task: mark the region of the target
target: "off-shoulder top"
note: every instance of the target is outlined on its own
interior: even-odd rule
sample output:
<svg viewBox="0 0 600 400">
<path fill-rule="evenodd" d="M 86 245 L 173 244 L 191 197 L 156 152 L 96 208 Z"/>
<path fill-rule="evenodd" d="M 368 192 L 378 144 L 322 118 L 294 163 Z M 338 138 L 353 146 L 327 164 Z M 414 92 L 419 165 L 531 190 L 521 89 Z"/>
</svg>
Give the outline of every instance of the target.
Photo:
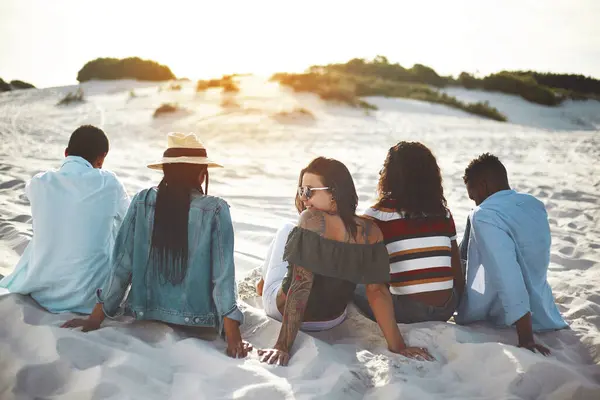
<svg viewBox="0 0 600 400">
<path fill-rule="evenodd" d="M 293 265 L 300 266 L 314 273 L 313 284 L 303 320 L 310 321 L 324 321 L 333 319 L 342 314 L 348 303 L 352 299 L 353 293 L 357 284 L 386 283 L 390 281 L 389 268 L 389 257 L 384 241 L 371 244 L 364 244 L 341 242 L 323 237 L 317 233 L 300 227 L 295 227 L 289 234 L 283 257 L 289 264 L 287 273 L 282 284 L 283 293 L 287 293 L 291 284 Z"/>
</svg>

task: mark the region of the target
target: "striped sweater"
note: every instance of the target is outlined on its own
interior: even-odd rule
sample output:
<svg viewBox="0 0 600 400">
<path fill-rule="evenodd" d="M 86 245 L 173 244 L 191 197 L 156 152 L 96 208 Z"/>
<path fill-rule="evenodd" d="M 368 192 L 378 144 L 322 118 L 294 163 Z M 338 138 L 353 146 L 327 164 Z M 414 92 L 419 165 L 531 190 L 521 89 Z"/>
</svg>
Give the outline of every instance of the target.
<svg viewBox="0 0 600 400">
<path fill-rule="evenodd" d="M 450 211 L 445 215 L 416 217 L 398 213 L 395 209 L 389 207 L 389 203 L 368 208 L 364 216 L 374 219 L 382 232 L 390 258 L 390 293 L 397 295 L 404 295 L 449 289 L 453 289 L 453 274 L 451 264 L 451 241 L 456 240 L 456 228 Z"/>
</svg>

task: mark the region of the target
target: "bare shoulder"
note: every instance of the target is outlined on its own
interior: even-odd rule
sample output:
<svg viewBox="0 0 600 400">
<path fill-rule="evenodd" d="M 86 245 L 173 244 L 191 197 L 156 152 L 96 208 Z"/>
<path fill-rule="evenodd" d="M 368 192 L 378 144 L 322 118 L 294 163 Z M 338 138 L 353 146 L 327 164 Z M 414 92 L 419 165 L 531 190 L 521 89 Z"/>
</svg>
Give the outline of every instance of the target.
<svg viewBox="0 0 600 400">
<path fill-rule="evenodd" d="M 305 209 L 300 215 L 298 225 L 299 227 L 318 233 L 322 236 L 324 236 L 326 231 L 326 213 L 322 211 L 313 209 Z"/>
<path fill-rule="evenodd" d="M 361 216 L 356 219 L 362 231 L 358 233 L 360 237 L 362 232 L 363 239 L 365 244 L 372 244 L 384 241 L 383 234 L 374 219 L 368 216 Z"/>
</svg>

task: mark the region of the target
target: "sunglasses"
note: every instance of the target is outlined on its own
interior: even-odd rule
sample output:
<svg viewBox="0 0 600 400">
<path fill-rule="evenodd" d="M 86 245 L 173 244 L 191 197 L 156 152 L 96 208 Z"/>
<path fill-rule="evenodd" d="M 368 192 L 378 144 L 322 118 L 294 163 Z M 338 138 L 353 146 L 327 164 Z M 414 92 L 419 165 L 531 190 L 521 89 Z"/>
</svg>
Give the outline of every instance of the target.
<svg viewBox="0 0 600 400">
<path fill-rule="evenodd" d="M 307 199 L 309 199 L 315 194 L 314 191 L 324 190 L 328 190 L 331 188 L 327 187 L 314 188 L 302 186 L 298 187 L 297 193 L 299 197 L 304 197 Z"/>
</svg>

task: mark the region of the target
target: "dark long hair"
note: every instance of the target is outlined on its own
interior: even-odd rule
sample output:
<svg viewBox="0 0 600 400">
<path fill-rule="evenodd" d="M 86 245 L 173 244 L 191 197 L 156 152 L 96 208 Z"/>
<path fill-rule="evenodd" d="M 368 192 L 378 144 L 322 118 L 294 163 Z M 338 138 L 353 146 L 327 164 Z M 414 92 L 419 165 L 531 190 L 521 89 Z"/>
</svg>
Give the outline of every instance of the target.
<svg viewBox="0 0 600 400">
<path fill-rule="evenodd" d="M 379 203 L 392 199 L 398 212 L 416 216 L 421 215 L 432 215 L 445 214 L 447 210 L 447 202 L 444 196 L 441 173 L 435 157 L 426 146 L 418 142 L 410 142 L 402 141 L 389 149 L 379 180 L 378 189 Z"/>
<path fill-rule="evenodd" d="M 156 269 L 155 271 L 158 276 L 174 285 L 180 284 L 186 276 L 188 257 L 188 222 L 192 191 L 197 190 L 203 193 L 199 178 L 201 174 L 206 173 L 206 183 L 205 190 L 208 191 L 208 174 L 206 165 L 188 164 L 173 164 L 163 164 L 164 176 L 158 187 L 151 245 L 151 255 Z"/>
<path fill-rule="evenodd" d="M 322 157 L 317 157 L 309 163 L 307 167 L 301 170 L 298 183 L 298 187 L 302 185 L 302 180 L 305 173 L 311 173 L 320 176 L 324 185 L 329 188 L 333 198 L 336 202 L 338 213 L 344 224 L 347 231 L 355 238 L 357 231 L 357 224 L 355 220 L 358 197 L 352 177 L 346 166 L 341 162 L 334 159 Z M 305 208 L 301 199 L 296 193 L 295 204 L 298 211 L 300 214 Z"/>
</svg>

